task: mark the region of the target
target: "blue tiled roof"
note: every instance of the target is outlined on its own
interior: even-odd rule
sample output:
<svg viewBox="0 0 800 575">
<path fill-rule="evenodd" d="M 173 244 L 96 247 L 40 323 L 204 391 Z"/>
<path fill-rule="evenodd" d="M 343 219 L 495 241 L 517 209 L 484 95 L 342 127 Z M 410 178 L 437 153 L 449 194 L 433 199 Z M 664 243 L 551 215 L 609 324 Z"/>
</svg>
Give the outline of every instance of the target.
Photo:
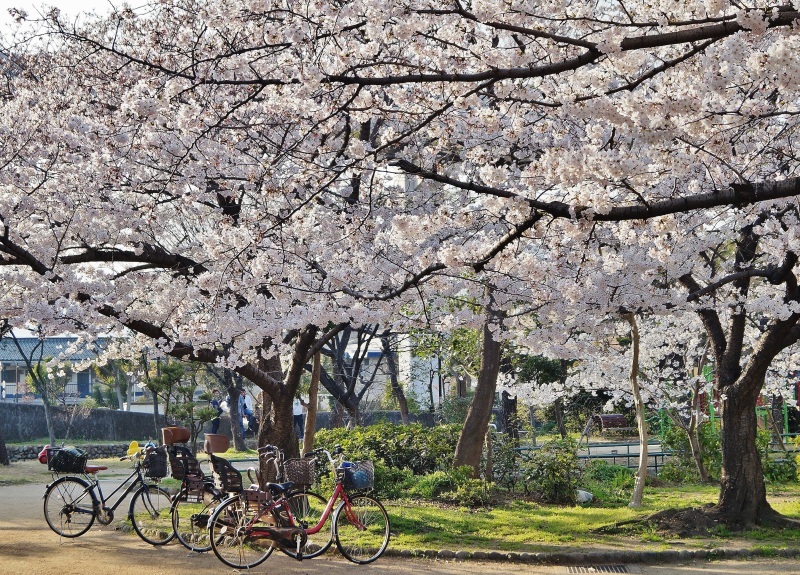
<svg viewBox="0 0 800 575">
<path fill-rule="evenodd" d="M 91 345 L 84 344 L 75 352 L 63 357 L 67 350 L 78 339 L 71 337 L 56 337 L 44 339 L 42 348 L 40 338 L 32 337 L 22 338 L 18 337 L 17 340 L 24 354 L 30 359 L 37 360 L 41 357 L 45 359 L 59 357 L 71 361 L 79 361 L 96 358 L 98 354 L 98 349 L 104 347 L 107 339 L 100 339 Z M 11 336 L 0 339 L 0 363 L 20 363 L 25 361 Z"/>
</svg>

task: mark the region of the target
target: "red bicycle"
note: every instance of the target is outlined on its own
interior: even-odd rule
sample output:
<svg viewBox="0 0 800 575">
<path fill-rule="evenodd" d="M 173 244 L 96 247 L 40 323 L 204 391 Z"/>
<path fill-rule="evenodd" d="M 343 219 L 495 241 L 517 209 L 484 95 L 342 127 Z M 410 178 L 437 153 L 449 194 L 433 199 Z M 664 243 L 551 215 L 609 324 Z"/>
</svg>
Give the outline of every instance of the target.
<svg viewBox="0 0 800 575">
<path fill-rule="evenodd" d="M 373 488 L 374 470 L 371 462 L 344 462 L 341 448 L 336 448 L 333 455 L 325 449 L 316 449 L 307 460 L 309 465 L 313 465 L 316 458 L 324 454 L 334 473 L 335 483 L 333 491 L 327 500 L 314 493 L 306 491 L 292 491 L 293 483 L 271 484 L 266 491 L 246 490 L 226 500 L 217 508 L 209 521 L 209 535 L 213 551 L 223 563 L 237 569 L 245 569 L 258 565 L 268 558 L 275 547 L 298 560 L 313 557 L 325 552 L 334 540 L 340 553 L 351 562 L 362 564 L 369 563 L 379 558 L 387 548 L 390 536 L 390 523 L 388 515 L 381 502 L 366 493 Z M 328 518 L 332 518 L 330 531 L 325 529 Z"/>
</svg>

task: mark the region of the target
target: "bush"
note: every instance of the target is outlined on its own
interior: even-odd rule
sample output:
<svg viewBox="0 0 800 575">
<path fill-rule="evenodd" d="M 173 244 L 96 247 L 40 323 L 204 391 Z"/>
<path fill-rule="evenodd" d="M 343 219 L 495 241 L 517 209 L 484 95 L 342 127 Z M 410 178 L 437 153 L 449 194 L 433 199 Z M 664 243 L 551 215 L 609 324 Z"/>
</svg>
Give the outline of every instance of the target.
<svg viewBox="0 0 800 575">
<path fill-rule="evenodd" d="M 774 460 L 766 459 L 763 463 L 764 478 L 766 483 L 780 484 L 787 483 L 797 480 L 797 476 L 798 466 L 796 458 Z"/>
<path fill-rule="evenodd" d="M 678 484 L 696 482 L 699 478 L 699 476 L 696 465 L 692 459 L 692 463 L 684 460 L 677 459 L 674 461 L 670 461 L 664 464 L 659 473 L 659 478 L 665 481 Z"/>
<path fill-rule="evenodd" d="M 443 493 L 455 488 L 452 475 L 442 471 L 438 471 L 424 476 L 418 479 L 415 485 L 411 488 L 409 492 L 412 497 L 418 497 L 423 499 L 432 500 L 439 497 Z"/>
<path fill-rule="evenodd" d="M 492 452 L 493 456 L 492 461 L 492 480 L 501 488 L 514 491 L 518 483 L 520 483 L 521 473 L 520 467 L 521 457 L 520 453 L 516 450 L 517 442 L 504 433 L 492 433 Z"/>
<path fill-rule="evenodd" d="M 560 439 L 543 444 L 541 448 L 532 452 L 528 459 L 521 464 L 525 490 L 534 495 L 539 501 L 561 504 L 574 504 L 576 500 L 576 492 L 581 473 L 576 452 L 576 445 L 574 441 L 567 439 Z"/>
<path fill-rule="evenodd" d="M 468 466 L 463 466 L 456 469 L 451 469 L 447 471 L 437 471 L 419 478 L 415 485 L 409 490 L 410 496 L 431 500 L 437 499 L 465 506 L 473 507 L 486 505 L 490 502 L 494 489 L 493 484 L 479 479 L 472 478 L 472 468 Z"/>
<path fill-rule="evenodd" d="M 662 449 L 672 452 L 672 462 L 676 467 L 667 470 L 667 475 L 673 478 L 669 479 L 661 474 L 663 479 L 676 482 L 697 481 L 699 476 L 686 432 L 675 426 L 671 426 L 663 432 L 661 439 Z M 702 453 L 702 459 L 705 467 L 710 477 L 719 477 L 721 468 L 721 452 L 720 433 L 718 427 L 708 422 L 702 422 L 698 428 L 698 437 Z"/>
<path fill-rule="evenodd" d="M 340 444 L 349 460 L 372 460 L 376 462 L 382 462 L 385 466 L 397 469 L 410 469 L 416 476 L 451 467 L 461 425 L 443 425 L 427 428 L 419 424 L 401 425 L 389 423 L 382 423 L 353 429 L 345 429 L 319 430 L 315 437 L 316 445 L 329 450 Z"/>
<path fill-rule="evenodd" d="M 592 493 L 596 502 L 606 504 L 622 504 L 630 499 L 630 495 L 635 483 L 635 474 L 633 470 L 623 466 L 612 465 L 602 460 L 592 460 L 584 467 L 580 485 Z"/>
</svg>

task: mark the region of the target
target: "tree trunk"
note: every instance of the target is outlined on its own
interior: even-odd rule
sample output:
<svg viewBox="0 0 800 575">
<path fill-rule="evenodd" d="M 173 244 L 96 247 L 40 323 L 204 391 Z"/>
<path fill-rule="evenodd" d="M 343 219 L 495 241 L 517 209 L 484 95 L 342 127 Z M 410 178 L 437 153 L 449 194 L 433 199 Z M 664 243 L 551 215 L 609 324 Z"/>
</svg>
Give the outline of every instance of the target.
<svg viewBox="0 0 800 575">
<path fill-rule="evenodd" d="M 720 519 L 732 528 L 744 528 L 756 525 L 766 525 L 780 517 L 767 502 L 761 459 L 756 446 L 757 420 L 755 409 L 756 399 L 762 387 L 763 381 L 755 381 L 755 377 L 742 376 L 734 385 L 727 386 L 721 396 L 721 434 L 722 468 L 720 481 L 721 487 L 717 510 Z"/>
<path fill-rule="evenodd" d="M 634 489 L 629 507 L 641 507 L 647 475 L 648 443 L 645 415 L 645 407 L 641 395 L 638 377 L 639 369 L 638 369 L 640 345 L 640 337 L 636 320 L 635 314 L 628 313 L 623 315 L 631 327 L 632 355 L 629 377 L 633 394 L 640 447 L 639 462 Z"/>
<path fill-rule="evenodd" d="M 121 388 L 121 375 L 119 367 L 115 365 L 113 368 L 115 393 L 117 398 L 118 403 L 117 410 L 124 410 L 125 397 L 124 399 Z M 127 407 L 130 409 L 130 406 Z"/>
<path fill-rule="evenodd" d="M 387 332 L 381 339 L 382 344 L 385 356 L 387 360 L 387 365 L 392 393 L 398 404 L 402 422 L 405 426 L 409 424 L 409 419 L 408 404 L 402 388 L 399 383 L 397 365 L 395 354 L 390 345 L 390 339 Z"/>
<path fill-rule="evenodd" d="M 485 439 L 486 458 L 484 472 L 484 480 L 488 482 L 493 482 L 493 447 L 491 429 L 487 427 Z"/>
<path fill-rule="evenodd" d="M 519 419 L 517 415 L 517 397 L 512 398 L 507 391 L 503 391 L 501 395 L 502 399 L 503 427 L 505 432 L 514 443 L 515 445 L 519 445 Z"/>
<path fill-rule="evenodd" d="M 494 299 L 490 297 L 483 329 L 483 336 L 481 365 L 474 396 L 469 407 L 464 427 L 460 435 L 456 448 L 454 460 L 455 467 L 466 466 L 472 467 L 474 478 L 479 477 L 481 456 L 484 439 L 491 417 L 496 385 L 500 366 L 501 344 L 492 334 L 492 328 L 497 328 L 502 318 L 502 313 L 494 309 Z"/>
<path fill-rule="evenodd" d="M 10 460 L 7 449 L 5 441 L 4 436 L 0 428 L 0 465 L 6 466 L 10 465 Z"/>
<path fill-rule="evenodd" d="M 314 355 L 311 380 L 309 388 L 307 409 L 305 423 L 303 447 L 303 453 L 310 453 L 314 448 L 314 439 L 316 427 L 316 423 L 318 399 L 318 392 L 321 369 L 321 355 L 319 352 Z"/>
<path fill-rule="evenodd" d="M 554 414 L 555 418 L 556 426 L 561 437 L 564 439 L 567 437 L 567 432 L 564 419 L 564 409 L 563 398 L 560 397 L 555 400 L 554 405 Z"/>
<path fill-rule="evenodd" d="M 691 452 L 696 465 L 701 482 L 705 483 L 711 481 L 703 459 L 703 452 L 702 445 L 699 438 L 699 424 L 701 417 L 700 384 L 696 383 L 693 390 L 693 398 L 692 413 L 687 431 Z"/>
<path fill-rule="evenodd" d="M 56 443 L 56 439 L 55 432 L 52 417 L 52 409 L 48 402 L 44 400 L 43 404 L 45 415 L 46 425 L 48 433 L 50 445 L 54 447 Z"/>
</svg>

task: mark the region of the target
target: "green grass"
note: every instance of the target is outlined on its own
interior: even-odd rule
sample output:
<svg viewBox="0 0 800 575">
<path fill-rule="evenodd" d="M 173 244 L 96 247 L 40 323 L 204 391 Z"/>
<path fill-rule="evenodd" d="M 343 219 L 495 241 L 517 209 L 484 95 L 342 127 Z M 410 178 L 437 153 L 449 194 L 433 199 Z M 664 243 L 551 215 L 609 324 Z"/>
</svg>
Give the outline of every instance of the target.
<svg viewBox="0 0 800 575">
<path fill-rule="evenodd" d="M 759 529 L 738 533 L 721 529 L 709 536 L 678 540 L 647 526 L 621 534 L 597 533 L 597 529 L 647 516 L 663 509 L 693 507 L 716 502 L 719 488 L 710 484 L 650 488 L 646 489 L 643 508 L 633 510 L 624 504 L 613 506 L 594 505 L 570 507 L 561 507 L 516 500 L 500 507 L 474 510 L 412 501 L 390 502 L 387 506 L 392 522 L 392 548 L 399 549 L 493 550 L 511 552 L 531 552 L 575 550 L 588 547 L 614 549 L 664 549 L 679 544 L 683 549 L 732 546 L 764 549 L 794 547 L 800 536 L 800 529 Z M 800 519 L 800 483 L 767 489 L 772 507 L 787 516 Z"/>
</svg>

